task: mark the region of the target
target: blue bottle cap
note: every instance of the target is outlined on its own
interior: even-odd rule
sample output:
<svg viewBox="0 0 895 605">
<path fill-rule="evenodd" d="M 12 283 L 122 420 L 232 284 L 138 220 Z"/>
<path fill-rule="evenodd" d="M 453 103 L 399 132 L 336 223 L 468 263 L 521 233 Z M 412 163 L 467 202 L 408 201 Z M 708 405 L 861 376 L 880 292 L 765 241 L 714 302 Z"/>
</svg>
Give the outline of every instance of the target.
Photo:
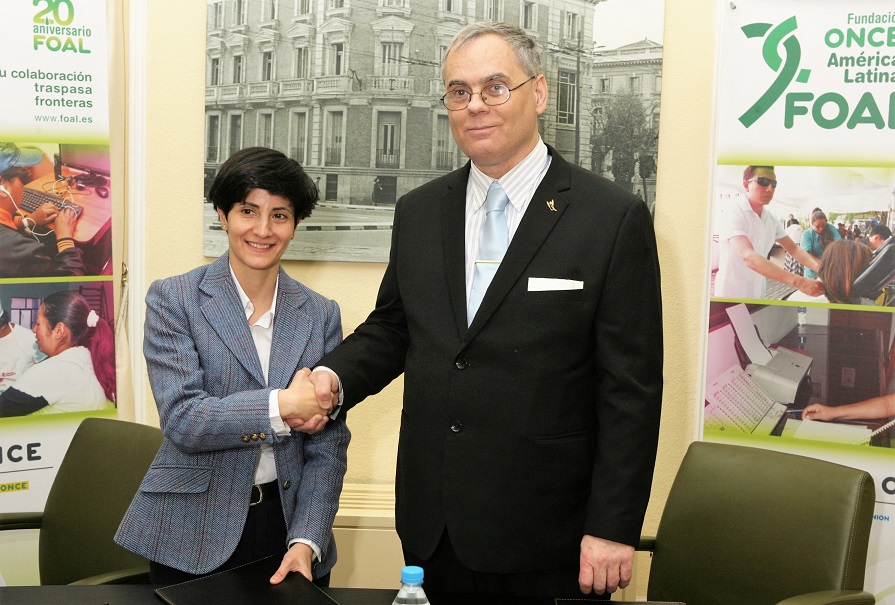
<svg viewBox="0 0 895 605">
<path fill-rule="evenodd" d="M 422 568 L 417 566 L 406 566 L 402 568 L 401 575 L 401 582 L 408 584 L 420 584 L 423 582 L 424 572 Z"/>
</svg>

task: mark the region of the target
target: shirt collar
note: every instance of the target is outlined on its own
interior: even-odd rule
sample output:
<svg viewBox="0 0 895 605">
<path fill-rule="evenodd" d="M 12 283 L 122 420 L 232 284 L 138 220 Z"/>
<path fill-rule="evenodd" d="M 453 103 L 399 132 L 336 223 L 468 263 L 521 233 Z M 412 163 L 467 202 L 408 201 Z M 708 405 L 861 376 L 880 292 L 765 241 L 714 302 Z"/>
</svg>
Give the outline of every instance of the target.
<svg viewBox="0 0 895 605">
<path fill-rule="evenodd" d="M 0 208 L 0 224 L 7 226 L 13 229 L 17 229 L 16 228 L 13 218 L 13 215 L 4 209 Z"/>
<path fill-rule="evenodd" d="M 519 185 L 531 176 L 533 168 L 541 168 L 547 160 L 548 149 L 539 136 L 538 142 L 529 154 L 507 173 L 497 180 L 508 196 L 509 202 L 516 210 L 520 209 L 524 201 L 524 197 L 512 193 L 519 190 Z M 473 212 L 477 211 L 484 203 L 490 185 L 495 180 L 483 173 L 473 162 L 471 166 L 468 195 L 471 195 Z"/>
<path fill-rule="evenodd" d="M 244 291 L 235 275 L 231 264 L 230 267 L 230 273 L 236 288 L 238 296 L 243 307 L 247 321 L 251 317 L 255 309 L 253 304 Z M 271 326 L 275 314 L 277 301 L 279 278 L 278 274 L 272 302 L 270 310 L 259 318 L 254 324 L 266 329 Z"/>
</svg>

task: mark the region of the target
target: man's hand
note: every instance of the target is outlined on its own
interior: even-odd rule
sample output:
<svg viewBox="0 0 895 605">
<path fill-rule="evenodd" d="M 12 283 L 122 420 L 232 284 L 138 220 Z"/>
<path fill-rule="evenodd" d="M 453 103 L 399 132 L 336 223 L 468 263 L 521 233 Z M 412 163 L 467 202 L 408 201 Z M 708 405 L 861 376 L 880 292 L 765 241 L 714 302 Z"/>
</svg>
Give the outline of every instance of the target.
<svg viewBox="0 0 895 605">
<path fill-rule="evenodd" d="M 324 370 L 317 370 L 309 374 L 309 381 L 314 385 L 316 402 L 320 410 L 320 414 L 306 420 L 298 418 L 294 419 L 284 419 L 291 428 L 309 434 L 314 434 L 324 427 L 329 414 L 338 402 L 339 382 L 336 376 L 331 372 Z"/>
<path fill-rule="evenodd" d="M 284 422 L 292 428 L 297 428 L 307 433 L 313 433 L 323 429 L 326 423 L 328 411 L 318 406 L 314 385 L 309 379 L 311 372 L 309 368 L 304 368 L 297 372 L 287 389 L 280 390 L 278 394 L 279 412 Z"/>
<path fill-rule="evenodd" d="M 579 586 L 582 593 L 588 594 L 592 591 L 600 595 L 606 592 L 613 593 L 619 588 L 626 588 L 631 581 L 634 555 L 634 547 L 591 536 L 585 534 L 581 543 L 579 578 Z"/>
<path fill-rule="evenodd" d="M 47 202 L 38 207 L 35 211 L 30 214 L 28 218 L 36 223 L 36 226 L 45 227 L 53 223 L 59 213 L 58 208 L 53 203 Z"/>
<path fill-rule="evenodd" d="M 269 579 L 271 584 L 277 584 L 284 580 L 289 572 L 296 572 L 300 573 L 310 581 L 313 581 L 312 572 L 312 562 L 313 552 L 310 546 L 300 542 L 293 544 L 284 556 L 280 566 L 273 576 Z"/>
<path fill-rule="evenodd" d="M 73 237 L 74 229 L 75 225 L 79 218 L 79 217 L 73 209 L 69 207 L 64 207 L 58 214 L 55 219 L 54 228 L 57 239 L 65 237 Z"/>
<path fill-rule="evenodd" d="M 339 400 L 339 381 L 335 374 L 329 371 L 323 370 L 317 370 L 310 374 L 310 381 L 314 384 L 317 401 L 319 406 L 330 413 Z"/>
<path fill-rule="evenodd" d="M 810 296 L 816 297 L 817 296 L 821 296 L 825 294 L 825 289 L 822 282 L 818 280 L 806 278 L 801 278 L 796 282 L 796 287 L 802 292 Z"/>
</svg>

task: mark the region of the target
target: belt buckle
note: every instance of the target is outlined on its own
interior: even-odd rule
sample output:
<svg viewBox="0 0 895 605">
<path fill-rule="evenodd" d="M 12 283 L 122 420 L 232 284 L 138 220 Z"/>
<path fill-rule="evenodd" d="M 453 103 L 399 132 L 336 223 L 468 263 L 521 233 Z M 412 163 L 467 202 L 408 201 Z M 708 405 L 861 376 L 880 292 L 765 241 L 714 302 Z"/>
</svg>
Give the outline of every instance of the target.
<svg viewBox="0 0 895 605">
<path fill-rule="evenodd" d="M 253 484 L 251 489 L 250 502 L 249 506 L 251 507 L 261 503 L 263 500 L 263 492 L 260 485 Z M 254 501 L 254 498 L 256 491 L 258 495 L 258 499 Z"/>
</svg>

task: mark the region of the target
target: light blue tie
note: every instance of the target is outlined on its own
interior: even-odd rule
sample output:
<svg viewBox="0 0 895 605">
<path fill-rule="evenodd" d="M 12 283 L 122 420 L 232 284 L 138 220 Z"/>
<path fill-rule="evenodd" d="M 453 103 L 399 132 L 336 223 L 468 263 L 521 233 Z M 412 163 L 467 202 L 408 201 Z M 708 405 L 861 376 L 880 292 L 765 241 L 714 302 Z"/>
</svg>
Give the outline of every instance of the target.
<svg viewBox="0 0 895 605">
<path fill-rule="evenodd" d="M 485 202 L 485 208 L 486 214 L 480 238 L 472 285 L 468 303 L 467 315 L 468 325 L 472 323 L 473 319 L 506 251 L 508 244 L 508 230 L 505 209 L 509 198 L 495 179 L 489 188 Z"/>
</svg>

